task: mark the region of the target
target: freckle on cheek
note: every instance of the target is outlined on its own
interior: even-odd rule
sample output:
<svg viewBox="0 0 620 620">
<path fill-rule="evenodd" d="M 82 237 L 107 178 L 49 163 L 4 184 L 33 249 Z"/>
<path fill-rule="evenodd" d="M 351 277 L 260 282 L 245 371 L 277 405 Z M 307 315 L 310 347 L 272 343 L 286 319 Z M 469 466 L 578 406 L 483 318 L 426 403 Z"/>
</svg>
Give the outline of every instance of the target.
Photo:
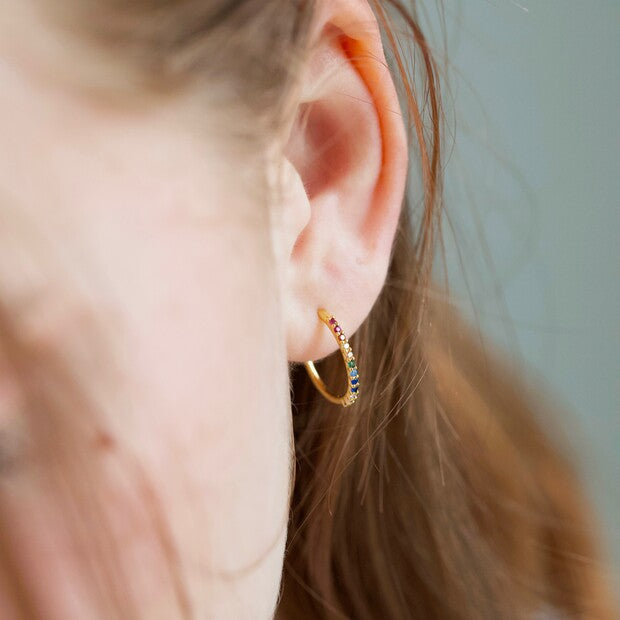
<svg viewBox="0 0 620 620">
<path fill-rule="evenodd" d="M 114 450 L 117 445 L 115 439 L 108 433 L 104 431 L 98 431 L 92 443 L 93 448 L 99 451 L 105 452 L 109 452 Z"/>
</svg>

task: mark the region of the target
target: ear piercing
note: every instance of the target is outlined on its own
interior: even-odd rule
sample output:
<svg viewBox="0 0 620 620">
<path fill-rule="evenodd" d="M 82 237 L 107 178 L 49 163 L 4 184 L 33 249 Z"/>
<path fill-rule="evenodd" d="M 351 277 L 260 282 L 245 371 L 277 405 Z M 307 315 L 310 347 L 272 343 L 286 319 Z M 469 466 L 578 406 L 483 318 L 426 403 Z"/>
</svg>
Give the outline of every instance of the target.
<svg viewBox="0 0 620 620">
<path fill-rule="evenodd" d="M 328 401 L 346 407 L 355 403 L 358 397 L 360 379 L 356 361 L 350 344 L 341 327 L 333 316 L 324 309 L 320 308 L 317 313 L 320 319 L 328 328 L 338 343 L 347 373 L 348 384 L 348 388 L 345 394 L 341 396 L 336 396 L 330 393 L 322 379 L 320 377 L 313 361 L 308 361 L 304 364 L 311 380 L 317 389 Z"/>
</svg>

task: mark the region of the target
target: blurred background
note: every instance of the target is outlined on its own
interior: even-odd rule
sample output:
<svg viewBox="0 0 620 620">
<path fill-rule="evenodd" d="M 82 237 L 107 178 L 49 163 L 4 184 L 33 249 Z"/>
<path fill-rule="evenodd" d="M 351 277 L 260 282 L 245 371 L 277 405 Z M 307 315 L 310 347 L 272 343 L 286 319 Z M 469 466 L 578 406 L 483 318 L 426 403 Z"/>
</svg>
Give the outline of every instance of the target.
<svg viewBox="0 0 620 620">
<path fill-rule="evenodd" d="M 576 453 L 604 532 L 604 542 L 620 588 L 620 243 L 620 0 L 452 0 L 444 2 L 449 92 L 443 92 L 449 125 L 456 129 L 456 142 L 447 164 L 446 203 L 450 223 L 444 230 L 451 290 L 460 305 L 481 330 L 528 368 L 532 379 L 543 382 L 569 414 L 564 431 Z M 427 19 L 435 33 L 434 42 L 441 56 L 441 17 L 429 3 Z"/>
</svg>

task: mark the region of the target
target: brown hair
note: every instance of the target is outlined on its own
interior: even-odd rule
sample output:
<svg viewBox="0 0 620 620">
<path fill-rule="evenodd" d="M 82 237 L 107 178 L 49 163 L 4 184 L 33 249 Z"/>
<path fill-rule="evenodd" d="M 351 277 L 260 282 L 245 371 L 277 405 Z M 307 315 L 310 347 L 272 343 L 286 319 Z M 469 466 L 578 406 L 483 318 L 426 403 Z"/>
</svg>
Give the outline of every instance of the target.
<svg viewBox="0 0 620 620">
<path fill-rule="evenodd" d="M 338 415 L 314 392 L 303 367 L 291 367 L 297 463 L 280 611 L 283 618 L 503 618 L 518 618 L 551 608 L 569 617 L 610 618 L 612 611 L 593 541 L 587 507 L 569 463 L 538 421 L 542 413 L 535 397 L 528 397 L 514 373 L 484 349 L 430 283 L 435 244 L 440 240 L 442 124 L 438 68 L 413 11 L 396 0 L 373 0 L 373 7 L 385 34 L 405 100 L 424 189 L 421 210 L 403 209 L 387 282 L 373 310 L 353 339 L 365 376 L 373 378 L 353 412 Z M 296 74 L 296 61 L 303 60 L 314 7 L 310 0 L 232 0 L 193 1 L 137 0 L 129 7 L 119 0 L 62 2 L 70 18 L 96 7 L 102 18 L 88 20 L 91 35 L 110 49 L 122 50 L 122 62 L 137 68 L 141 87 L 164 93 L 203 79 L 217 79 L 228 86 L 220 97 L 238 102 L 239 114 L 250 113 L 261 121 L 252 139 L 280 129 Z M 54 350 L 30 350 L 20 337 L 9 310 L 0 303 L 0 345 L 33 410 L 56 411 L 40 441 L 63 440 L 80 472 L 90 456 L 71 453 L 65 433 L 76 421 L 64 412 L 68 403 L 83 402 L 79 392 L 58 396 L 72 381 L 62 370 Z M 141 616 L 126 596 L 107 597 L 123 587 L 113 575 L 114 549 L 99 549 L 92 566 L 106 610 L 125 618 Z M 420 74 L 410 79 L 399 30 L 408 29 Z M 327 358 L 321 373 L 339 377 L 338 360 Z M 108 440 L 98 434 L 95 421 L 80 433 L 93 435 L 104 448 Z M 6 540 L 0 536 L 0 562 L 10 567 Z M 34 616 L 18 579 L 13 586 L 24 606 Z M 152 495 L 146 487 L 141 498 L 152 507 Z M 165 542 L 165 528 L 151 524 Z M 91 487 L 79 490 L 97 500 Z M 96 500 L 89 518 L 98 519 Z M 184 609 L 182 587 L 178 585 L 180 607 Z M 49 399 L 51 382 L 59 387 Z"/>
</svg>

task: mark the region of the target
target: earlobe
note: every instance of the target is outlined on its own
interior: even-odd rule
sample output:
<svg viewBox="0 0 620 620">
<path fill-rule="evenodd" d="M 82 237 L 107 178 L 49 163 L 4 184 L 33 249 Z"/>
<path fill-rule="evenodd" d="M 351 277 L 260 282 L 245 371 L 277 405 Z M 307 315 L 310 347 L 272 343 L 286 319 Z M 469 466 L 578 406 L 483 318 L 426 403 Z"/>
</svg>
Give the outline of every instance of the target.
<svg viewBox="0 0 620 620">
<path fill-rule="evenodd" d="M 284 205 L 282 209 L 300 213 L 299 217 L 289 214 L 285 220 L 301 224 L 297 228 L 289 226 L 286 233 L 287 261 L 284 297 L 286 304 L 288 353 L 291 362 L 321 358 L 334 350 L 334 345 L 321 329 L 316 318 L 317 307 L 326 307 L 339 316 L 352 334 L 368 314 L 384 283 L 404 192 L 407 166 L 406 138 L 393 81 L 386 65 L 377 26 L 365 2 L 353 0 L 332 3 L 320 13 L 324 21 L 318 25 L 316 42 L 312 50 L 296 118 L 285 153 L 297 176 L 295 198 Z"/>
</svg>

